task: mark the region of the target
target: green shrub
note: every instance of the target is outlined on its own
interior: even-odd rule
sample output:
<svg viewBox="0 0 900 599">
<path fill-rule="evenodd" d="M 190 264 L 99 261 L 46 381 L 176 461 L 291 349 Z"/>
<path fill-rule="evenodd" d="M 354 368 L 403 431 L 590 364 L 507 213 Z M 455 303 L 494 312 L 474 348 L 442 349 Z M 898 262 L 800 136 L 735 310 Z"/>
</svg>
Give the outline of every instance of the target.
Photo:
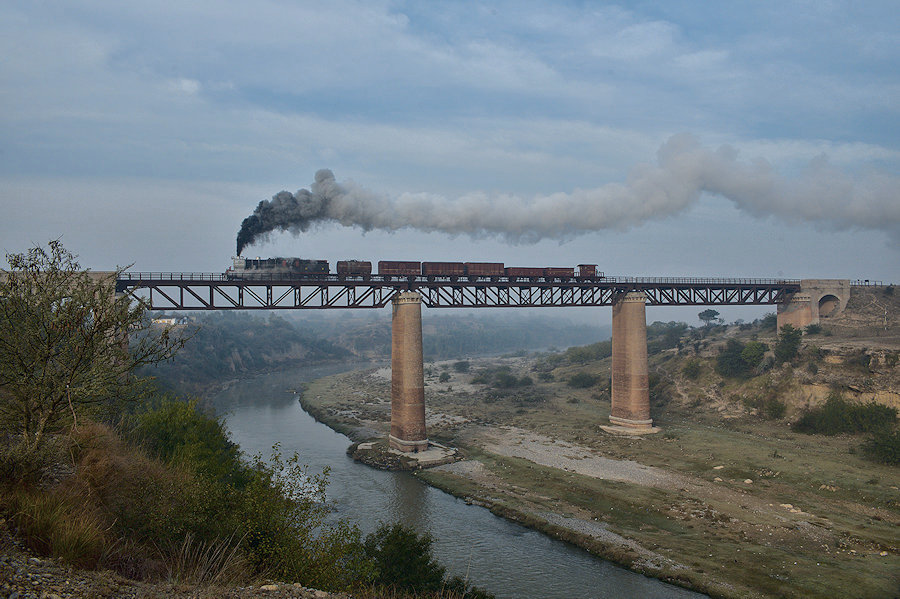
<svg viewBox="0 0 900 599">
<path fill-rule="evenodd" d="M 453 368 L 456 372 L 463 373 L 468 372 L 470 368 L 470 361 L 458 361 L 453 364 Z"/>
<path fill-rule="evenodd" d="M 814 335 L 822 333 L 822 327 L 818 324 L 811 324 L 806 326 L 804 330 L 805 334 L 810 335 Z"/>
<path fill-rule="evenodd" d="M 440 589 L 443 581 L 445 569 L 437 563 L 432 554 L 432 539 L 429 534 L 419 535 L 413 530 L 397 523 L 392 525 L 383 524 L 374 532 L 368 535 L 363 544 L 365 553 L 374 563 L 377 572 L 375 582 L 383 586 L 412 591 L 436 591 Z"/>
<path fill-rule="evenodd" d="M 365 554 L 373 562 L 376 572 L 374 582 L 382 591 L 376 590 L 372 597 L 407 597 L 406 593 L 414 593 L 416 597 L 423 597 L 470 599 L 494 599 L 493 595 L 468 584 L 460 577 L 444 578 L 445 569 L 434 560 L 432 548 L 433 540 L 429 534 L 418 535 L 414 530 L 397 523 L 392 525 L 381 524 L 377 530 L 366 537 L 363 545 Z"/>
<path fill-rule="evenodd" d="M 692 380 L 696 380 L 699 376 L 701 371 L 701 364 L 699 360 L 695 359 L 691 359 L 687 361 L 682 369 L 682 372 L 685 377 Z"/>
<path fill-rule="evenodd" d="M 786 403 L 776 397 L 770 397 L 765 401 L 763 413 L 767 419 L 779 419 L 783 418 L 786 412 Z"/>
<path fill-rule="evenodd" d="M 582 364 L 593 361 L 598 361 L 612 356 L 612 344 L 611 340 L 606 340 L 591 345 L 579 347 L 573 347 L 566 350 L 563 355 L 563 359 L 570 364 Z"/>
<path fill-rule="evenodd" d="M 166 397 L 153 409 L 131 417 L 131 437 L 144 444 L 153 454 L 163 461 L 192 469 L 202 475 L 240 487 L 246 484 L 249 476 L 246 466 L 241 459 L 238 445 L 230 440 L 222 420 L 210 416 L 202 412 L 195 401 L 185 402 Z"/>
<path fill-rule="evenodd" d="M 871 460 L 891 465 L 896 465 L 900 464 L 900 430 L 885 428 L 875 432 L 862 446 L 862 450 L 864 455 Z"/>
<path fill-rule="evenodd" d="M 498 372 L 494 377 L 493 383 L 496 387 L 504 389 L 512 388 L 518 386 L 519 382 L 518 378 L 508 372 Z"/>
<path fill-rule="evenodd" d="M 848 402 L 838 392 L 832 392 L 822 406 L 806 410 L 793 426 L 794 430 L 809 434 L 815 434 L 834 435 L 844 433 L 875 432 L 890 427 L 897 421 L 897 409 L 872 402 L 865 404 L 860 404 Z"/>
<path fill-rule="evenodd" d="M 774 350 L 777 365 L 790 361 L 797 355 L 801 343 L 802 331 L 789 324 L 785 324 L 781 329 Z"/>
<path fill-rule="evenodd" d="M 439 382 L 443 383 L 449 381 L 451 377 L 450 376 L 448 372 L 442 372 L 439 377 Z"/>
<path fill-rule="evenodd" d="M 568 378 L 567 385 L 573 388 L 588 388 L 594 386 L 600 378 L 586 372 L 577 372 Z"/>
<path fill-rule="evenodd" d="M 728 339 L 726 347 L 722 349 L 716 359 L 716 372 L 724 377 L 741 378 L 748 377 L 761 363 L 765 354 L 768 349 L 766 345 L 757 341 L 750 341 L 745 345 L 734 339 Z"/>
</svg>

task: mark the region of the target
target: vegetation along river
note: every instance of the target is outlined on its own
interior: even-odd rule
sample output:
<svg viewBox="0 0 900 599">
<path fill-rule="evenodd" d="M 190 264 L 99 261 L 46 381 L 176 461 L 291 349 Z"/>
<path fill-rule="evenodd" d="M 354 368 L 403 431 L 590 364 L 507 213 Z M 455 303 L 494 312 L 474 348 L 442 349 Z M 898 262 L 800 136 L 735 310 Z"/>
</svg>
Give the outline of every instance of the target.
<svg viewBox="0 0 900 599">
<path fill-rule="evenodd" d="M 599 559 L 584 551 L 493 515 L 486 509 L 471 505 L 427 485 L 408 473 L 380 471 L 355 462 L 346 455 L 349 439 L 317 422 L 300 408 L 297 395 L 291 391 L 303 382 L 349 369 L 344 365 L 272 374 L 240 382 L 213 397 L 215 408 L 226 420 L 234 439 L 247 454 L 268 453 L 274 443 L 280 443 L 285 456 L 297 451 L 312 473 L 330 467 L 328 494 L 339 516 L 348 518 L 360 526 L 364 534 L 372 531 L 379 523 L 399 520 L 421 532 L 428 532 L 434 537 L 434 553 L 451 575 L 459 575 L 502 598 L 602 598 L 611 597 L 683 598 L 704 596 L 629 571 Z"/>
</svg>

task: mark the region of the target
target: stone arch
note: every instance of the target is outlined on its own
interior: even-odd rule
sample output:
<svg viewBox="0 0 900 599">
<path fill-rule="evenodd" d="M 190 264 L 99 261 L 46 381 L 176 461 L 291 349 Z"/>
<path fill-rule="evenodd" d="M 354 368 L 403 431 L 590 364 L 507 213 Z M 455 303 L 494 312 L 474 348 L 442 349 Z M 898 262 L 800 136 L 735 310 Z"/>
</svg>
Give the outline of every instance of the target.
<svg viewBox="0 0 900 599">
<path fill-rule="evenodd" d="M 818 304 L 819 318 L 827 318 L 835 315 L 841 310 L 841 301 L 836 295 L 830 294 L 824 294 L 819 300 Z"/>
</svg>

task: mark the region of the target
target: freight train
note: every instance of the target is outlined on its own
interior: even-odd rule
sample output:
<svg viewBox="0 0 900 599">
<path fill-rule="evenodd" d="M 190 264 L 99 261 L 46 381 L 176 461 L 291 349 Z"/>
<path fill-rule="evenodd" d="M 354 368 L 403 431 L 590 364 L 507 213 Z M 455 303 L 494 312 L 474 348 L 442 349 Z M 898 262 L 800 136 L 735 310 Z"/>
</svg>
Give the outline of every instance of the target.
<svg viewBox="0 0 900 599">
<path fill-rule="evenodd" d="M 604 279 L 604 275 L 595 264 L 580 264 L 576 267 L 508 267 L 498 262 L 429 262 L 407 261 L 378 261 L 376 274 L 386 279 L 405 279 L 413 277 L 424 277 L 428 280 L 486 280 L 496 281 L 502 279 L 513 281 L 536 279 L 564 281 L 572 280 L 585 281 Z M 328 261 L 296 258 L 259 258 L 253 259 L 238 257 L 233 259 L 233 266 L 225 272 L 228 279 L 244 279 L 305 278 L 331 274 Z M 370 261 L 345 260 L 336 262 L 336 274 L 338 278 L 356 278 L 369 279 L 373 274 L 373 265 Z"/>
</svg>

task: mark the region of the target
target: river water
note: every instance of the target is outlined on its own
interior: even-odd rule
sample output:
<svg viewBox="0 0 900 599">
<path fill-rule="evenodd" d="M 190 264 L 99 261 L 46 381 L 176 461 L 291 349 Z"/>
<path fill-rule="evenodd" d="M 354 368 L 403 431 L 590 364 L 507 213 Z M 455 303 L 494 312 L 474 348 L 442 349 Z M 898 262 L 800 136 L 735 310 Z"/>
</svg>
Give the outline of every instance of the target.
<svg viewBox="0 0 900 599">
<path fill-rule="evenodd" d="M 429 532 L 434 539 L 434 554 L 451 575 L 458 575 L 502 598 L 523 599 L 621 598 L 626 597 L 657 598 L 694 598 L 704 596 L 629 571 L 597 558 L 584 551 L 493 515 L 486 509 L 471 505 L 427 485 L 407 473 L 381 471 L 356 463 L 345 454 L 351 440 L 316 421 L 302 410 L 293 391 L 303 382 L 347 370 L 350 366 L 343 365 L 268 375 L 240 382 L 214 396 L 213 401 L 218 413 L 225 416 L 234 441 L 248 454 L 268 453 L 274 443 L 279 442 L 285 456 L 297 451 L 312 473 L 330 467 L 328 494 L 340 516 L 348 518 L 360 526 L 364 534 L 373 531 L 379 523 L 400 520 L 421 532 Z"/>
</svg>

